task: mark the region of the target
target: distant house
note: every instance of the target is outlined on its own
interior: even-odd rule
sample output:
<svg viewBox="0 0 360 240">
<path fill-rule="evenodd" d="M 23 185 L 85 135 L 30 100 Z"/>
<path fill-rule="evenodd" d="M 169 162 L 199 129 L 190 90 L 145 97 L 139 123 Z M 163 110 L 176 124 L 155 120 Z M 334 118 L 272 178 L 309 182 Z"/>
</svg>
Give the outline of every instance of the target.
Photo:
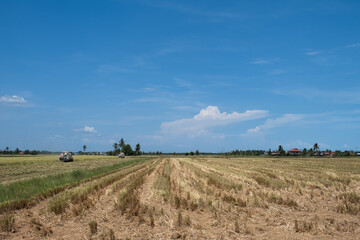
<svg viewBox="0 0 360 240">
<path fill-rule="evenodd" d="M 294 148 L 288 151 L 289 155 L 296 156 L 301 155 L 301 153 L 302 151 L 296 148 Z"/>
<path fill-rule="evenodd" d="M 325 152 L 324 155 L 326 157 L 334 157 L 335 155 L 335 153 L 333 152 Z"/>
</svg>

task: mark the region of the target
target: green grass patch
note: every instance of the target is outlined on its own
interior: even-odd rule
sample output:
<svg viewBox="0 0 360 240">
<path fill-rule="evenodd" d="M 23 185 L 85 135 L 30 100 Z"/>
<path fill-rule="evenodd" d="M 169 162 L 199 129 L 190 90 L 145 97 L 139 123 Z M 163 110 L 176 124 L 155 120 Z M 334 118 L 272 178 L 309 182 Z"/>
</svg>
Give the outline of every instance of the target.
<svg viewBox="0 0 360 240">
<path fill-rule="evenodd" d="M 54 175 L 50 175 L 46 177 L 38 177 L 27 180 L 15 182 L 8 185 L 0 185 L 0 212 L 8 210 L 19 209 L 25 207 L 32 202 L 44 197 L 48 197 L 60 192 L 69 187 L 75 186 L 82 181 L 98 177 L 112 172 L 124 167 L 144 162 L 148 158 L 140 158 L 122 162 L 108 166 L 103 166 L 88 170 L 77 170 L 70 172 Z"/>
</svg>

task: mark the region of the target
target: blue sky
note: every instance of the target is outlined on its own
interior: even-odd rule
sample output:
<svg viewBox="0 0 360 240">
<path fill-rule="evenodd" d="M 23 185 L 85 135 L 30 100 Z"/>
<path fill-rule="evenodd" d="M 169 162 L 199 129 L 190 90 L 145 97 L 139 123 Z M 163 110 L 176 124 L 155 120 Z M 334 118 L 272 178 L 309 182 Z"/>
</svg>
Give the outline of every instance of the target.
<svg viewBox="0 0 360 240">
<path fill-rule="evenodd" d="M 309 147 L 318 142 L 321 149 L 360 150 L 359 134 L 360 122 L 360 1 L 117 1 L 15 1 L 5 0 L 0 2 L 0 147 L 59 151 L 66 150 L 79 151 L 84 143 L 90 151 L 104 151 L 112 149 L 112 143 L 123 137 L 130 144 L 140 143 L 144 151 L 182 152 L 195 150 L 213 152 L 241 149 L 275 149 L 280 143 L 285 149 Z"/>
</svg>

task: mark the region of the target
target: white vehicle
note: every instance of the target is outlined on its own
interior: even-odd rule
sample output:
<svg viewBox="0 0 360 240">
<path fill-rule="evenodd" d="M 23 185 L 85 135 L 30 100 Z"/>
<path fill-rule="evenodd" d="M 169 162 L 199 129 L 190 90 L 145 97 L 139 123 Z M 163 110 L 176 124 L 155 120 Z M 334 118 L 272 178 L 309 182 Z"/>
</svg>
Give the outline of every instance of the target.
<svg viewBox="0 0 360 240">
<path fill-rule="evenodd" d="M 71 162 L 73 161 L 72 152 L 68 151 L 66 151 L 62 153 L 59 155 L 59 160 L 65 162 Z"/>
<path fill-rule="evenodd" d="M 125 154 L 126 153 L 122 152 L 117 156 L 120 158 L 125 158 Z"/>
</svg>

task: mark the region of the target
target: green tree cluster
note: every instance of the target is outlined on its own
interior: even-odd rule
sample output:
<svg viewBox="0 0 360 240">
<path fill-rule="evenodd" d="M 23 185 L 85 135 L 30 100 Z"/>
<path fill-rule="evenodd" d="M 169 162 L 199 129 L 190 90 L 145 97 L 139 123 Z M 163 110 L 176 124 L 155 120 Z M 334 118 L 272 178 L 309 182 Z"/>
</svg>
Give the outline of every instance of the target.
<svg viewBox="0 0 360 240">
<path fill-rule="evenodd" d="M 126 144 L 124 139 L 122 137 L 119 142 L 115 142 L 113 145 L 114 150 L 106 152 L 107 155 L 119 155 L 121 151 L 122 152 L 127 156 L 131 156 L 135 155 L 137 156 L 142 154 L 141 149 L 141 147 L 139 143 L 137 145 L 136 143 L 135 152 L 132 148 L 130 144 Z"/>
</svg>

